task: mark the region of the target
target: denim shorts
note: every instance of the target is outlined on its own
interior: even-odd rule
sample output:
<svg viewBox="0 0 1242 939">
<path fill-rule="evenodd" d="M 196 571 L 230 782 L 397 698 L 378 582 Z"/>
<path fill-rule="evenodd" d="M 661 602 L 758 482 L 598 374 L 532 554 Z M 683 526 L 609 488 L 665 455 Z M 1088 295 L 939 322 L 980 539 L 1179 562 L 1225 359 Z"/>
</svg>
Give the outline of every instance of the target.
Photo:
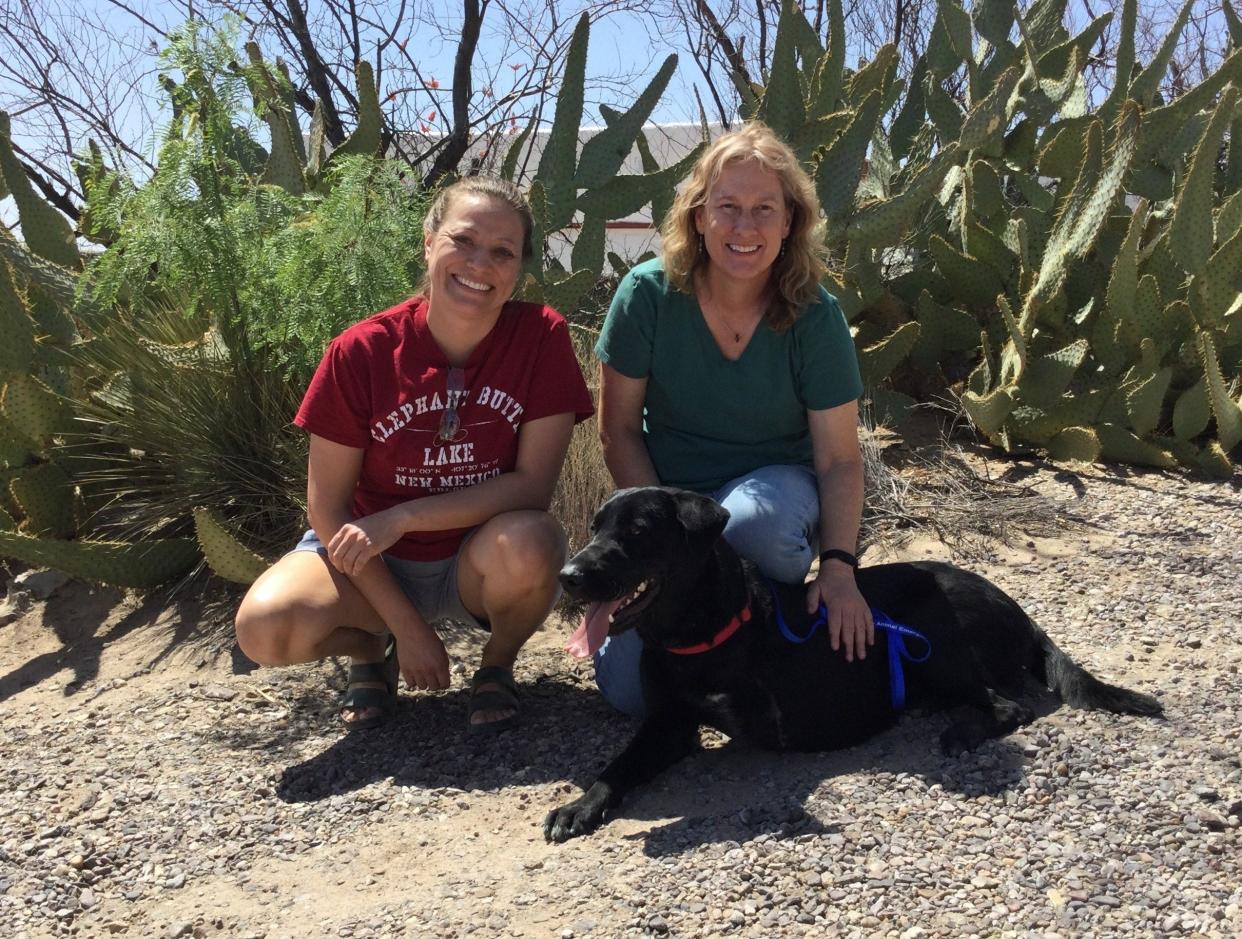
<svg viewBox="0 0 1242 939">
<path fill-rule="evenodd" d="M 472 614 L 461 601 L 457 583 L 457 566 L 462 552 L 469 539 L 468 535 L 455 555 L 440 561 L 413 561 L 395 557 L 386 553 L 381 556 L 410 601 L 427 622 L 452 621 L 489 630 L 489 625 Z M 308 530 L 292 551 L 311 551 L 319 553 L 327 562 L 327 550 L 313 530 Z"/>
<path fill-rule="evenodd" d="M 763 467 L 728 482 L 711 496 L 731 513 L 722 535 L 740 555 L 754 561 L 766 577 L 786 583 L 802 583 L 817 552 L 820 508 L 817 481 L 813 468 L 797 465 L 774 465 Z M 605 699 L 624 714 L 640 719 L 646 714 L 639 674 L 642 641 L 635 629 L 607 639 L 594 656 L 596 682 Z"/>
</svg>

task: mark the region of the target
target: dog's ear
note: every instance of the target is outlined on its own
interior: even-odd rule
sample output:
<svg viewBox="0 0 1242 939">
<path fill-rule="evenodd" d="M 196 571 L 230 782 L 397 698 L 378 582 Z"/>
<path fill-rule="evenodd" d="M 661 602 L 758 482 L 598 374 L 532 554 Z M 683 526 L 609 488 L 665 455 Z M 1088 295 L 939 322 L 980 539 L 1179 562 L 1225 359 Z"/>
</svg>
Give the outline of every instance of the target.
<svg viewBox="0 0 1242 939">
<path fill-rule="evenodd" d="M 721 534 L 729 518 L 729 512 L 709 497 L 686 491 L 680 491 L 675 494 L 678 520 L 686 531 L 688 539 L 692 545 L 701 545 L 705 548 L 713 544 Z"/>
</svg>

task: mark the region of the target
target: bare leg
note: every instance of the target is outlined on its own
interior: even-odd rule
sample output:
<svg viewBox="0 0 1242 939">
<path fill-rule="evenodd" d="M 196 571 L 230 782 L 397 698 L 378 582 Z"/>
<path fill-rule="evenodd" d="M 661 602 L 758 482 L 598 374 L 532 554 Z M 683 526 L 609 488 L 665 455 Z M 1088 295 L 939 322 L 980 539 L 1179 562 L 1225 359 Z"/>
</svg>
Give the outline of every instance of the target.
<svg viewBox="0 0 1242 939">
<path fill-rule="evenodd" d="M 490 624 L 491 633 L 481 656 L 481 666 L 498 666 L 511 670 L 521 648 L 550 612 L 559 595 L 558 574 L 565 561 L 567 549 L 566 537 L 558 522 L 546 512 L 527 510 L 503 513 L 483 524 L 469 540 L 458 563 L 458 588 L 463 605 L 473 614 Z M 481 711 L 473 716 L 473 723 L 485 723 L 511 716 L 512 710 Z M 478 690 L 495 690 L 495 685 L 484 683 Z"/>
<path fill-rule="evenodd" d="M 357 663 L 376 662 L 383 660 L 385 623 L 348 579 L 316 552 L 302 551 L 286 555 L 260 576 L 245 595 L 234 621 L 238 643 L 245 655 L 261 665 L 286 665 L 316 661 L 331 656 L 347 655 Z M 345 709 L 341 718 L 347 722 L 370 716 L 373 709 Z M 382 687 L 374 682 L 363 685 Z"/>
</svg>

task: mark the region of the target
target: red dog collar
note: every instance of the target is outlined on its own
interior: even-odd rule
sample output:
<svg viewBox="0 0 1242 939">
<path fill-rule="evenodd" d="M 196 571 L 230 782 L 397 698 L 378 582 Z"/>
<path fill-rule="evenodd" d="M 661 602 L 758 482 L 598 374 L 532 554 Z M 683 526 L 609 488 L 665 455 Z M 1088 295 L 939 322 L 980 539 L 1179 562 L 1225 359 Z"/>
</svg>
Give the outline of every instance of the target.
<svg viewBox="0 0 1242 939">
<path fill-rule="evenodd" d="M 673 648 L 664 648 L 668 652 L 680 655 L 690 655 L 699 654 L 715 648 L 727 641 L 744 623 L 749 621 L 752 616 L 748 602 L 735 617 L 710 640 L 692 646 Z"/>
</svg>

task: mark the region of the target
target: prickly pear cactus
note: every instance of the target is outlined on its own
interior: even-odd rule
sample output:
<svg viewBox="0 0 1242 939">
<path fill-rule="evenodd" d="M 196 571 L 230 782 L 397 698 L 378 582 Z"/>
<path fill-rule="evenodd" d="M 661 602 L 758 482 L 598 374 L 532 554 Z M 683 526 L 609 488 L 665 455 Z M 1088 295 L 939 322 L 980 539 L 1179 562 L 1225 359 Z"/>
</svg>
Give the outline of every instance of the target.
<svg viewBox="0 0 1242 939">
<path fill-rule="evenodd" d="M 829 51 L 819 47 L 796 4 L 785 3 L 768 87 L 753 89 L 753 112 L 772 121 L 796 145 L 814 175 L 827 219 L 829 248 L 840 264 L 832 285 L 853 327 L 867 383 L 926 394 L 949 382 L 977 430 L 1006 451 L 1042 450 L 1055 459 L 1125 461 L 1161 466 L 1188 465 L 1215 474 L 1232 474 L 1242 434 L 1239 404 L 1242 371 L 1242 160 L 1234 144 L 1242 119 L 1237 83 L 1242 81 L 1242 53 L 1235 51 L 1203 83 L 1166 105 L 1157 93 L 1188 17 L 1188 3 L 1150 63 L 1133 71 L 1137 0 L 1126 0 L 1121 10 L 1117 82 L 1092 113 L 1081 68 L 1113 17 L 1106 13 L 1074 36 L 1063 26 L 1064 4 L 1040 2 L 1021 15 L 1012 0 L 980 0 L 966 12 L 960 0 L 941 0 L 928 47 L 904 93 L 892 77 L 886 48 L 855 72 L 844 66 L 841 3 L 829 3 Z M 964 101 L 947 94 L 954 75 L 964 78 Z M 983 354 L 967 381 L 961 359 Z M 880 118 L 892 108 L 896 115 L 887 136 Z"/>
</svg>

